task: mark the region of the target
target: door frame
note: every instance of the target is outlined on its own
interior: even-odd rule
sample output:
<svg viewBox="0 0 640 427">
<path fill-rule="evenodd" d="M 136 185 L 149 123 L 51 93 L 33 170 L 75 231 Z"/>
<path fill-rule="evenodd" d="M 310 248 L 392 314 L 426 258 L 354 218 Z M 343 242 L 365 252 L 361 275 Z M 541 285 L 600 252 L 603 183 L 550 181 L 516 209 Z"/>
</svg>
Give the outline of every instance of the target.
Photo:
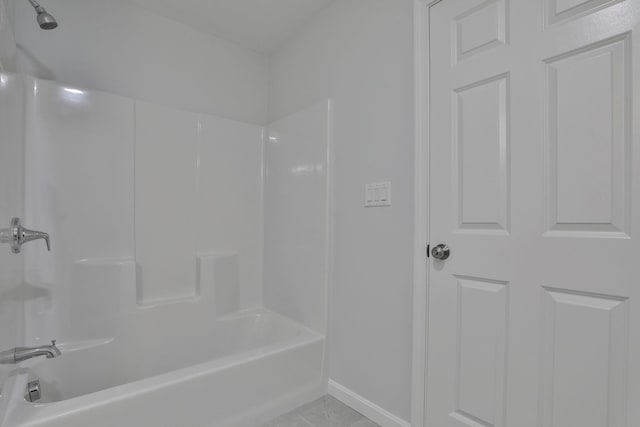
<svg viewBox="0 0 640 427">
<path fill-rule="evenodd" d="M 414 0 L 414 61 L 415 127 L 414 166 L 415 170 L 414 183 L 414 260 L 413 283 L 413 312 L 411 426 L 416 427 L 425 427 L 427 402 L 426 397 L 428 317 L 428 302 L 429 288 L 428 263 L 426 253 L 429 242 L 429 160 L 429 72 L 430 66 L 429 43 L 429 20 L 430 8 L 443 0 Z"/>
</svg>

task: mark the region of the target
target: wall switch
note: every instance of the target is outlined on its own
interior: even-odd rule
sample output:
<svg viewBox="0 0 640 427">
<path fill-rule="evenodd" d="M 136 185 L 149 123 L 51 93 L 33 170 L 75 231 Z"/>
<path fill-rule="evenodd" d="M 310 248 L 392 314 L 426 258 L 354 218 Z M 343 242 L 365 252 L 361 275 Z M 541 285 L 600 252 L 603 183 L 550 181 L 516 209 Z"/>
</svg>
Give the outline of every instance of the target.
<svg viewBox="0 0 640 427">
<path fill-rule="evenodd" d="M 380 207 L 391 206 L 391 182 L 385 182 L 383 183 L 379 183 L 367 184 L 365 190 L 365 207 Z"/>
</svg>

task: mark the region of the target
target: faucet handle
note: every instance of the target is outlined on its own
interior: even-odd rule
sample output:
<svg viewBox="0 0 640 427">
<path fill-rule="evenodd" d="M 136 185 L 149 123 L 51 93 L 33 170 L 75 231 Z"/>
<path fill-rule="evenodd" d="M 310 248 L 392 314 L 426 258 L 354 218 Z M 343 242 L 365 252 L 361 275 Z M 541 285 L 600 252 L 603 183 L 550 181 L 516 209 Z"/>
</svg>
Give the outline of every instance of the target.
<svg viewBox="0 0 640 427">
<path fill-rule="evenodd" d="M 19 218 L 13 218 L 11 222 L 10 228 L 0 230 L 0 243 L 7 243 L 11 245 L 12 252 L 17 254 L 21 252 L 21 246 L 25 243 L 35 240 L 41 239 L 45 240 L 45 242 L 49 251 L 51 250 L 50 237 L 48 233 L 26 229 L 22 226 Z"/>
<path fill-rule="evenodd" d="M 50 237 L 48 233 L 37 231 L 27 229 L 23 227 L 20 227 L 20 234 L 21 240 L 20 245 L 31 241 L 40 239 L 44 239 L 49 252 L 51 250 L 50 243 Z"/>
</svg>

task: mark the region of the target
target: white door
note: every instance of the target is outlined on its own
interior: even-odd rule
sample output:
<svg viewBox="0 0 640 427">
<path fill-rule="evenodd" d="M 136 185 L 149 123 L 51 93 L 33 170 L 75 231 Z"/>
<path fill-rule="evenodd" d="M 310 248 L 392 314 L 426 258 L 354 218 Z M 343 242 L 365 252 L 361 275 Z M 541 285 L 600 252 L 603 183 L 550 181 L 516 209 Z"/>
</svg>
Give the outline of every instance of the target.
<svg viewBox="0 0 640 427">
<path fill-rule="evenodd" d="M 447 244 L 451 250 L 448 260 L 430 259 L 427 413 L 427 427 L 640 427 L 640 4 L 638 0 L 444 0 L 430 8 L 430 245 Z"/>
</svg>

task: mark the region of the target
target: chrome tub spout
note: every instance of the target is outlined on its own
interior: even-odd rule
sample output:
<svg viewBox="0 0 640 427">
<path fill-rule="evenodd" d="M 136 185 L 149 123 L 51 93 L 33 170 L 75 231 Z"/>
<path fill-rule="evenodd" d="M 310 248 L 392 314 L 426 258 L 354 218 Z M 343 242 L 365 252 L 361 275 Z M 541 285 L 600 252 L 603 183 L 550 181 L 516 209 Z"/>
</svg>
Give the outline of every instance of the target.
<svg viewBox="0 0 640 427">
<path fill-rule="evenodd" d="M 48 358 L 53 358 L 61 356 L 61 351 L 57 348 L 55 339 L 53 340 L 50 345 L 37 346 L 33 347 L 17 347 L 13 349 L 0 352 L 0 364 L 16 364 L 26 360 L 42 356 Z"/>
</svg>

